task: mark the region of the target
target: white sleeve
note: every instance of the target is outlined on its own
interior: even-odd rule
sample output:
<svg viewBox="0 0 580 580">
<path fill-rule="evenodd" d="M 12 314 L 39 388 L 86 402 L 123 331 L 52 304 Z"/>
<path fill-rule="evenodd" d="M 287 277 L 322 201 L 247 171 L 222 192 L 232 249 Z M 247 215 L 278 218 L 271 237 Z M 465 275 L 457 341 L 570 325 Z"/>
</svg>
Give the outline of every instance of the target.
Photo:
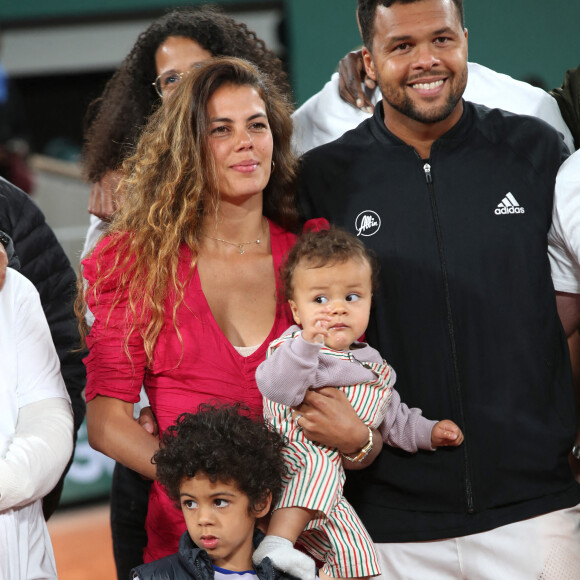
<svg viewBox="0 0 580 580">
<path fill-rule="evenodd" d="M 0 334 L 0 364 L 3 389 L 0 432 L 2 444 L 0 456 L 0 511 L 29 503 L 46 495 L 57 483 L 71 455 L 73 446 L 73 417 L 69 397 L 61 375 L 59 362 L 37 291 L 30 282 L 19 274 L 11 271 L 1 292 L 0 305 L 2 309 L 2 328 Z"/>
<path fill-rule="evenodd" d="M 91 214 L 89 226 L 81 255 L 82 260 L 95 246 L 101 235 L 106 231 L 108 224 L 96 216 Z"/>
<path fill-rule="evenodd" d="M 556 182 L 552 224 L 548 238 L 548 250 L 554 287 L 558 291 L 576 294 L 580 294 L 580 150 L 565 161 L 559 170 Z"/>
<path fill-rule="evenodd" d="M 338 73 L 334 73 L 322 90 L 314 95 L 293 113 L 293 145 L 296 153 L 300 155 L 316 147 L 338 139 L 347 131 L 353 129 L 363 121 L 373 115 L 364 112 L 349 104 L 340 97 L 338 86 Z M 380 92 L 377 88 L 372 99 L 374 105 L 381 97 Z"/>
<path fill-rule="evenodd" d="M 108 224 L 96 216 L 91 214 L 89 226 L 81 255 L 81 260 L 85 258 L 95 247 L 102 234 L 106 231 Z M 85 316 L 86 322 L 90 328 L 94 322 L 94 315 L 87 309 Z M 86 282 L 84 279 L 83 281 L 86 288 Z"/>
<path fill-rule="evenodd" d="M 61 397 L 71 402 L 60 371 L 60 363 L 51 336 L 49 327 L 37 292 L 30 282 L 20 277 L 20 283 L 27 288 L 25 298 L 19 301 L 14 318 L 14 327 L 16 335 L 15 347 L 17 371 L 17 381 L 16 379 L 18 407 L 22 407 L 31 403 L 54 397 Z"/>
<path fill-rule="evenodd" d="M 0 458 L 0 511 L 28 504 L 43 497 L 51 491 L 59 480 L 71 456 L 73 448 L 73 417 L 69 401 L 63 398 L 52 398 L 29 404 L 20 408 L 15 432 L 4 457 Z"/>
<path fill-rule="evenodd" d="M 572 134 L 563 119 L 557 102 L 550 94 L 539 88 L 492 70 L 476 63 L 468 62 L 468 82 L 463 96 L 465 100 L 484 105 L 490 108 L 499 108 L 517 114 L 534 116 L 552 125 L 561 135 L 570 152 L 575 150 Z"/>
</svg>

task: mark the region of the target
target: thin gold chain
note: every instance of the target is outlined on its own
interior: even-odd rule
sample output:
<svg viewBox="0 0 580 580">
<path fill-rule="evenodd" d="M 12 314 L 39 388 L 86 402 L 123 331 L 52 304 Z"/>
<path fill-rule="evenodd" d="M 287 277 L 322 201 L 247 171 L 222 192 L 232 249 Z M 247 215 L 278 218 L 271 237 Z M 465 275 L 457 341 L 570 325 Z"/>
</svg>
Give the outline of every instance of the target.
<svg viewBox="0 0 580 580">
<path fill-rule="evenodd" d="M 255 240 L 246 242 L 233 242 L 220 238 L 214 237 L 204 234 L 204 237 L 217 241 L 228 244 L 233 246 L 238 247 L 240 255 L 245 253 L 244 246 L 254 244 L 260 245 L 261 241 L 261 238 L 263 234 L 263 229 L 261 237 Z"/>
</svg>

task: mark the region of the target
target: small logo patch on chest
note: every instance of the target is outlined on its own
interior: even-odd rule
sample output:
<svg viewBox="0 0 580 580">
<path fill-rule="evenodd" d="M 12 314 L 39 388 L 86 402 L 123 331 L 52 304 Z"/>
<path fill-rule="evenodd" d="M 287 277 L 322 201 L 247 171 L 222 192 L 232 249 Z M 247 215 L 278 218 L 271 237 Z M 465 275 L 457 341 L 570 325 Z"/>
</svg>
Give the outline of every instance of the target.
<svg viewBox="0 0 580 580">
<path fill-rule="evenodd" d="M 501 202 L 498 205 L 494 212 L 496 215 L 519 214 L 524 214 L 525 210 L 517 201 L 511 192 L 508 192 Z"/>
<path fill-rule="evenodd" d="M 379 231 L 381 224 L 380 216 L 375 212 L 371 210 L 365 210 L 358 215 L 355 221 L 355 228 L 357 232 L 357 236 L 362 236 L 366 237 L 374 235 Z"/>
</svg>

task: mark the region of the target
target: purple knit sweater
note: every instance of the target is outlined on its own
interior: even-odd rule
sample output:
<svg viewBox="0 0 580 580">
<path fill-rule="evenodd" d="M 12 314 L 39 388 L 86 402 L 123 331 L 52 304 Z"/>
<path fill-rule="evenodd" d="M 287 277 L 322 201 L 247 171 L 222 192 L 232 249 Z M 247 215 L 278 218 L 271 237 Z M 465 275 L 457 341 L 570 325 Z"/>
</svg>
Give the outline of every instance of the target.
<svg viewBox="0 0 580 580">
<path fill-rule="evenodd" d="M 268 356 L 264 362 L 260 364 L 256 372 L 257 385 L 263 395 L 269 399 L 288 406 L 297 406 L 302 402 L 307 389 L 328 386 L 354 385 L 376 379 L 375 374 L 360 363 L 367 362 L 386 363 L 377 351 L 365 343 L 355 343 L 349 351 L 353 360 L 344 360 L 323 354 L 320 344 L 310 343 L 303 339 L 300 333 L 301 328 L 293 324 L 282 336 L 293 335 L 272 352 L 268 350 Z M 436 422 L 423 418 L 421 409 L 408 407 L 402 401 L 394 387 L 385 418 L 379 429 L 386 444 L 401 448 L 409 452 L 415 452 L 419 449 L 431 450 L 431 431 Z M 391 368 L 394 384 L 396 376 Z"/>
</svg>

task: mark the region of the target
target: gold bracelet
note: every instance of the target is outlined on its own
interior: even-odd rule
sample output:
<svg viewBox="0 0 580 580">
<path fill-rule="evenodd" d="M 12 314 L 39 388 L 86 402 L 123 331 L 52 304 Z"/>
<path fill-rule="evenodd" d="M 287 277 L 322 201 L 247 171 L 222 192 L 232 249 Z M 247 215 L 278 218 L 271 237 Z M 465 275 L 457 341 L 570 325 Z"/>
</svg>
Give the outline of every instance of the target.
<svg viewBox="0 0 580 580">
<path fill-rule="evenodd" d="M 371 429 L 367 426 L 369 434 L 369 440 L 356 455 L 352 457 L 341 452 L 341 455 L 347 460 L 351 462 L 355 462 L 360 463 L 366 458 L 373 448 L 373 434 Z"/>
</svg>

